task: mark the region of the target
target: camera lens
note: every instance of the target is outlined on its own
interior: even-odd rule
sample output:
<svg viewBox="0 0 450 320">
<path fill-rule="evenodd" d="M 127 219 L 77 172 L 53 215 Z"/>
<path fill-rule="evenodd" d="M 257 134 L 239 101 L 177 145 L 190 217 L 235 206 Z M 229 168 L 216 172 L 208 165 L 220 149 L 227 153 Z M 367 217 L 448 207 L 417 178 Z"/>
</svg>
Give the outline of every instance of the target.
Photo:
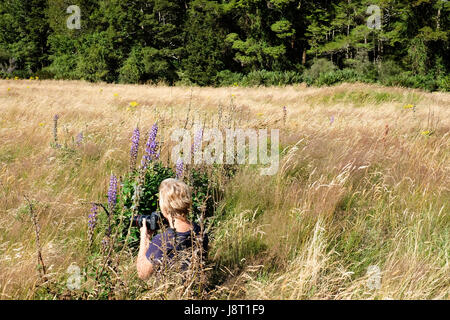
<svg viewBox="0 0 450 320">
<path fill-rule="evenodd" d="M 149 230 L 154 231 L 158 230 L 161 226 L 161 224 L 164 224 L 164 220 L 161 217 L 160 213 L 155 211 L 150 215 L 138 215 L 133 217 L 132 226 L 135 227 L 141 228 L 143 224 L 143 219 L 146 219 L 146 223 L 148 231 Z"/>
</svg>

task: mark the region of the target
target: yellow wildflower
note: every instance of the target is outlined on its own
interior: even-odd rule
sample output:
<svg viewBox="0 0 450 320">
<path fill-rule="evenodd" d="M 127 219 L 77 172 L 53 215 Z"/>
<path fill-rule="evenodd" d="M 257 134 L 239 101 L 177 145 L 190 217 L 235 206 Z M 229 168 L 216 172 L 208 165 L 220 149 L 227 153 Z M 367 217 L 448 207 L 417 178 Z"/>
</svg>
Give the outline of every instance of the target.
<svg viewBox="0 0 450 320">
<path fill-rule="evenodd" d="M 37 76 L 36 75 L 35 80 L 39 80 L 39 77 Z"/>
<path fill-rule="evenodd" d="M 114 97 L 118 97 L 120 95 L 118 93 L 114 93 Z"/>
<path fill-rule="evenodd" d="M 46 124 L 43 123 L 39 123 L 39 126 L 42 127 Z"/>
<path fill-rule="evenodd" d="M 432 133 L 431 132 L 430 130 L 424 130 L 426 131 L 422 131 L 421 134 L 427 136 L 428 136 Z"/>
<path fill-rule="evenodd" d="M 19 80 L 19 77 L 16 76 L 15 75 L 14 80 Z"/>
<path fill-rule="evenodd" d="M 129 105 L 134 108 L 138 106 L 138 102 L 134 101 L 132 101 L 132 103 L 131 101 Z"/>
<path fill-rule="evenodd" d="M 261 117 L 265 114 L 263 113 L 258 113 L 256 115 L 259 117 Z"/>
<path fill-rule="evenodd" d="M 34 79 L 31 75 L 30 80 L 34 80 Z"/>
<path fill-rule="evenodd" d="M 402 108 L 406 109 L 410 109 L 414 108 L 414 105 L 410 104 L 406 105 Z"/>
</svg>

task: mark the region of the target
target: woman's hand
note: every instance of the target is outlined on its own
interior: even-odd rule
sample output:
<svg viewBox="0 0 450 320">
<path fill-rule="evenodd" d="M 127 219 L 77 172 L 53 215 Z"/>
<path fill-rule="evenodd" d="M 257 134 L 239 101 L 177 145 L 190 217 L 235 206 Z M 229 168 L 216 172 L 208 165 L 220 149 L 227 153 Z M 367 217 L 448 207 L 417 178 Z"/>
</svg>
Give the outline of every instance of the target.
<svg viewBox="0 0 450 320">
<path fill-rule="evenodd" d="M 149 234 L 146 223 L 146 219 L 143 219 L 142 223 L 142 227 L 140 229 L 140 246 L 137 261 L 137 266 L 138 274 L 141 279 L 146 279 L 150 276 L 153 271 L 153 266 L 151 262 L 146 258 L 146 253 L 149 247 L 150 241 L 154 231 L 150 231 Z"/>
<path fill-rule="evenodd" d="M 153 231 L 149 232 L 151 233 L 149 234 L 146 223 L 146 219 L 144 218 L 142 221 L 142 227 L 140 229 L 140 233 L 141 241 L 144 237 L 149 240 L 150 240 L 153 233 Z"/>
</svg>

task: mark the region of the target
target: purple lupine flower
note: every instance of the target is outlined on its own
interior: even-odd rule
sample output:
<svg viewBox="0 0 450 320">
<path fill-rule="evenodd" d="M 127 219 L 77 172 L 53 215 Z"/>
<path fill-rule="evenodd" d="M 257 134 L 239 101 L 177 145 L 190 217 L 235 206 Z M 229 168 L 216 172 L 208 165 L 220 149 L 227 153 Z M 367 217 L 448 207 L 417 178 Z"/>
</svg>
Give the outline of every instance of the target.
<svg viewBox="0 0 450 320">
<path fill-rule="evenodd" d="M 144 170 L 146 169 L 149 162 L 159 159 L 159 152 L 157 152 L 158 147 L 158 143 L 156 139 L 158 130 L 158 126 L 157 123 L 155 123 L 149 133 L 149 137 L 147 142 L 146 147 L 145 153 L 141 162 L 141 165 Z"/>
<path fill-rule="evenodd" d="M 149 148 L 149 153 L 152 157 L 152 160 L 158 160 L 159 158 L 159 152 L 157 152 L 159 147 L 159 144 L 157 140 L 158 126 L 158 125 L 156 122 L 152 127 L 150 137 L 152 141 Z"/>
<path fill-rule="evenodd" d="M 91 209 L 91 214 L 89 216 L 88 225 L 90 230 L 95 228 L 97 220 L 98 210 L 97 204 L 96 206 L 94 203 Z"/>
<path fill-rule="evenodd" d="M 83 140 L 83 132 L 81 132 L 76 136 L 76 140 L 75 141 L 77 146 L 80 146 Z"/>
<path fill-rule="evenodd" d="M 97 222 L 98 209 L 97 205 L 93 204 L 91 210 L 91 214 L 89 215 L 88 224 L 88 232 L 89 242 L 89 246 L 91 246 L 93 241 L 94 232 Z"/>
<path fill-rule="evenodd" d="M 335 119 L 334 115 L 333 114 L 330 118 L 330 125 L 334 123 Z"/>
<path fill-rule="evenodd" d="M 176 179 L 181 179 L 183 177 L 184 165 L 183 160 L 181 158 L 177 160 L 176 167 Z"/>
<path fill-rule="evenodd" d="M 53 118 L 54 125 L 53 130 L 54 140 L 54 144 L 56 148 L 59 148 L 61 146 L 58 143 L 58 133 L 57 135 L 58 127 L 58 123 L 59 115 L 57 114 L 55 114 Z"/>
<path fill-rule="evenodd" d="M 138 127 L 136 127 L 133 132 L 132 139 L 132 144 L 130 152 L 130 169 L 133 170 L 135 169 L 138 153 L 140 137 L 140 131 Z"/>
<path fill-rule="evenodd" d="M 203 133 L 203 128 L 202 128 L 198 130 L 194 138 L 194 142 L 192 146 L 192 152 L 195 153 L 199 151 L 200 151 L 202 145 Z"/>
<path fill-rule="evenodd" d="M 109 242 L 110 242 L 109 236 L 105 236 L 102 240 L 101 244 L 102 248 L 102 250 L 103 252 L 107 250 L 109 246 Z"/>
<path fill-rule="evenodd" d="M 118 183 L 117 178 L 113 173 L 110 178 L 110 184 L 108 192 L 108 203 L 111 215 L 112 213 L 113 215 L 117 200 L 117 185 Z"/>
<path fill-rule="evenodd" d="M 92 231 L 95 229 L 97 221 L 98 209 L 97 205 L 93 204 L 92 208 L 91 209 L 91 213 L 89 216 L 88 222 L 89 232 L 90 234 L 94 232 Z"/>
</svg>

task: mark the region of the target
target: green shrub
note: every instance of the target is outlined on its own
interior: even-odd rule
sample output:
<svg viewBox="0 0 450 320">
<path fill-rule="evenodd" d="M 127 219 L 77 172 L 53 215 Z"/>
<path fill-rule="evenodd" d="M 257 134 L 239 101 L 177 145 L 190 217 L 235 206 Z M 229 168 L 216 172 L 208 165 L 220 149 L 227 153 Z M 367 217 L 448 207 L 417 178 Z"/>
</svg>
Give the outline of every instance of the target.
<svg viewBox="0 0 450 320">
<path fill-rule="evenodd" d="M 157 83 L 161 81 L 167 81 L 171 83 L 179 78 L 165 58 L 161 50 L 158 50 L 152 47 L 140 47 L 138 46 L 133 48 L 127 59 L 124 62 L 119 72 L 119 81 L 123 83 L 147 83 L 145 82 Z"/>
<path fill-rule="evenodd" d="M 368 82 L 372 82 L 376 81 L 378 72 L 377 71 L 376 65 L 369 61 L 368 54 L 367 56 L 367 51 L 364 50 L 357 53 L 354 59 L 345 59 L 345 65 L 354 70 L 358 74 L 358 78 L 362 81 Z"/>
<path fill-rule="evenodd" d="M 260 70 L 256 71 L 253 71 L 243 77 L 242 82 L 243 86 L 258 86 L 263 85 L 265 84 L 266 74 L 267 70 Z"/>
<path fill-rule="evenodd" d="M 158 197 L 159 187 L 162 181 L 168 178 L 173 178 L 175 175 L 172 169 L 167 167 L 163 166 L 161 162 L 155 162 L 150 165 L 145 172 L 144 182 L 142 186 L 142 193 L 136 211 L 140 215 L 149 215 L 158 209 Z M 118 241 L 122 243 L 125 239 L 133 212 L 133 201 L 135 194 L 135 190 L 139 183 L 139 171 L 134 171 L 126 175 L 122 181 L 121 188 L 118 199 L 120 205 L 124 206 L 122 214 L 124 220 L 122 225 L 121 236 Z M 137 245 L 139 238 L 139 230 L 136 228 L 132 228 L 130 234 L 129 243 L 133 245 Z M 120 222 L 120 217 L 116 217 L 115 223 L 117 227 Z"/>
<path fill-rule="evenodd" d="M 294 71 L 269 71 L 261 70 L 263 71 L 253 72 L 249 73 L 243 80 L 249 79 L 246 81 L 252 82 L 256 82 L 257 79 L 259 79 L 260 83 L 256 85 L 275 86 L 280 86 L 293 84 L 302 82 L 302 75 Z"/>
<path fill-rule="evenodd" d="M 360 78 L 355 70 L 351 69 L 342 69 L 344 70 L 339 70 L 323 73 L 319 75 L 319 76 L 313 84 L 316 85 L 320 86 L 327 85 L 331 85 L 342 82 L 354 82 L 360 80 Z"/>
<path fill-rule="evenodd" d="M 80 78 L 89 81 L 93 82 L 100 81 L 105 81 L 109 78 L 108 76 L 109 72 L 108 68 L 108 64 L 104 58 L 106 53 L 104 49 L 101 46 L 93 45 L 82 55 L 78 58 L 76 70 L 76 75 Z"/>
<path fill-rule="evenodd" d="M 151 47 L 145 47 L 142 49 L 143 63 L 145 75 L 143 81 L 150 81 L 154 83 L 161 81 L 167 81 L 171 83 L 178 79 L 177 75 L 173 67 L 166 56 L 164 49 L 159 50 L 155 48 Z"/>
<path fill-rule="evenodd" d="M 59 79 L 64 80 L 62 79 L 72 80 L 79 79 L 79 76 L 76 71 L 77 63 L 77 57 L 72 54 L 62 54 L 52 57 L 53 60 L 50 66 L 46 68 L 46 72 L 53 74 L 55 79 Z"/>
<path fill-rule="evenodd" d="M 314 84 L 319 78 L 321 74 L 328 73 L 335 71 L 337 68 L 332 62 L 326 59 L 322 58 L 318 59 L 315 59 L 310 69 L 306 70 L 304 76 L 305 76 L 305 80 L 308 84 L 309 85 Z"/>
<path fill-rule="evenodd" d="M 196 84 L 192 82 L 188 75 L 185 71 L 178 71 L 176 72 L 178 80 L 173 84 L 176 86 L 196 86 Z"/>
<path fill-rule="evenodd" d="M 398 74 L 399 75 L 389 77 L 380 81 L 381 84 L 389 86 L 397 86 L 422 89 L 430 91 L 435 91 L 438 87 L 438 81 L 431 75 L 413 75 L 409 72 Z"/>
<path fill-rule="evenodd" d="M 49 57 L 50 65 L 45 68 L 45 72 L 53 75 L 53 78 L 60 79 L 66 79 L 71 80 L 80 79 L 76 72 L 77 62 L 77 54 L 73 54 L 78 52 L 77 47 L 77 40 L 67 35 L 51 35 L 48 40 L 48 42 L 52 54 Z"/>
<path fill-rule="evenodd" d="M 5 73 L 1 73 L 4 75 L 1 77 L 6 78 L 8 78 L 7 77 L 11 79 L 17 77 L 20 79 L 27 79 L 34 75 L 33 74 L 26 70 L 15 70 L 11 74 Z"/>
<path fill-rule="evenodd" d="M 187 171 L 185 181 L 192 189 L 192 212 L 188 218 L 192 221 L 197 222 L 202 214 L 206 217 L 212 216 L 215 209 L 214 204 L 213 193 L 217 193 L 219 190 L 212 181 L 212 174 L 200 167 L 198 168 L 192 168 Z M 135 213 L 141 215 L 149 215 L 153 212 L 158 210 L 159 206 L 159 197 L 158 199 L 159 187 L 162 181 L 169 178 L 175 178 L 175 174 L 172 168 L 163 164 L 162 162 L 152 162 L 145 172 L 142 187 L 142 192 Z M 123 178 L 118 198 L 119 204 L 123 209 L 121 214 L 123 219 L 120 232 L 121 235 L 118 240 L 120 243 L 124 243 L 133 212 L 135 192 L 140 180 L 138 171 L 132 171 Z M 139 236 L 139 230 L 136 228 L 131 228 L 128 244 L 134 246 L 138 244 Z M 114 222 L 116 228 L 119 226 L 121 216 L 117 215 Z"/>
<path fill-rule="evenodd" d="M 248 87 L 259 86 L 280 86 L 289 85 L 302 82 L 303 78 L 301 73 L 294 71 L 271 71 L 263 70 L 253 71 L 243 76 L 241 73 L 234 73 L 228 70 L 225 70 L 217 73 L 215 82 L 217 86 L 229 86 L 236 85 Z"/>
<path fill-rule="evenodd" d="M 450 76 L 446 75 L 448 76 L 442 76 L 437 79 L 437 83 L 439 90 L 446 92 L 449 92 L 450 90 Z"/>
<path fill-rule="evenodd" d="M 53 79 L 55 78 L 55 74 L 50 70 L 47 68 L 45 68 L 37 72 L 36 73 L 35 75 L 39 77 L 39 79 L 44 80 L 49 79 Z"/>
<path fill-rule="evenodd" d="M 93 82 L 100 81 L 112 82 L 116 79 L 113 67 L 117 62 L 115 55 L 116 51 L 113 47 L 111 41 L 106 32 L 88 34 L 83 40 L 83 47 L 77 58 L 77 63 L 75 71 L 77 76 L 81 79 Z"/>
<path fill-rule="evenodd" d="M 382 83 L 386 81 L 386 80 L 390 78 L 394 78 L 403 73 L 404 71 L 397 63 L 391 60 L 387 60 L 378 65 L 378 80 Z"/>
<path fill-rule="evenodd" d="M 142 52 L 142 48 L 138 47 L 134 47 L 129 56 L 125 61 L 120 69 L 119 78 L 120 83 L 138 83 L 142 78 L 144 74 L 143 56 Z"/>
<path fill-rule="evenodd" d="M 222 70 L 216 74 L 214 82 L 216 86 L 230 86 L 241 83 L 243 76 L 243 74 L 239 73 L 235 73 L 229 70 Z"/>
</svg>

